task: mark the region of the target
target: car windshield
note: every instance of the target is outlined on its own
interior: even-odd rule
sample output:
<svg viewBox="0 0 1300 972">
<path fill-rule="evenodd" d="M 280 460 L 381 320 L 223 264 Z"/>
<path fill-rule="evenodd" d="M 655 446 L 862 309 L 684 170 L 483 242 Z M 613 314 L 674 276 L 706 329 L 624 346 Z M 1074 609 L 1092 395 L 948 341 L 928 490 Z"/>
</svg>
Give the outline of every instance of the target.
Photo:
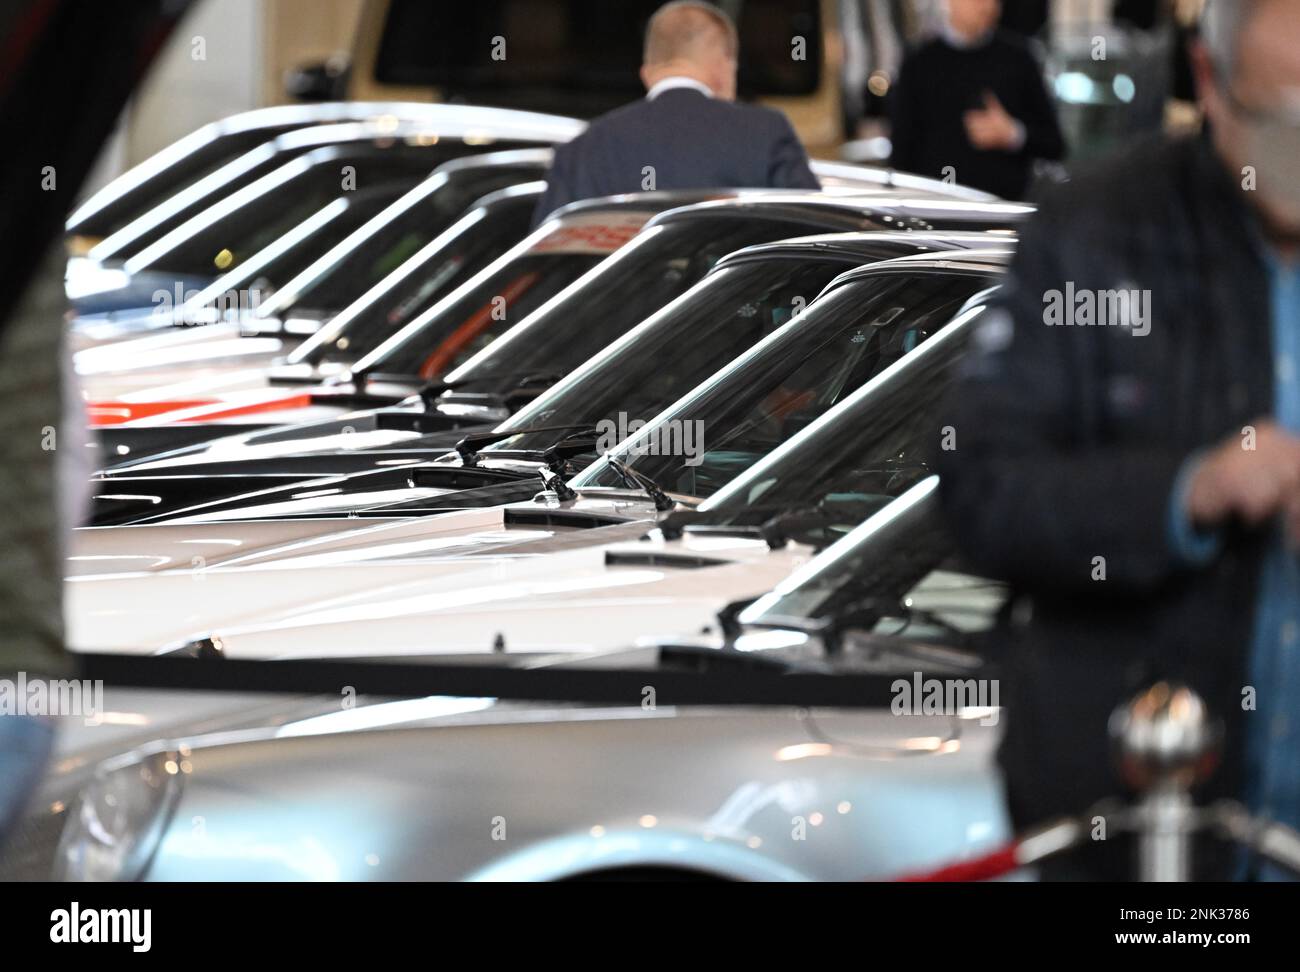
<svg viewBox="0 0 1300 972">
<path fill-rule="evenodd" d="M 289 363 L 356 362 L 377 349 L 383 342 L 433 306 L 454 289 L 474 277 L 526 235 L 538 193 L 528 192 L 498 197 L 483 206 L 475 208 L 366 289 L 359 281 L 352 300 L 317 332 L 289 355 Z M 351 260 L 336 270 L 353 280 L 359 275 L 369 278 L 374 268 L 357 268 Z M 318 298 L 305 296 L 296 304 L 294 314 L 308 317 Z"/>
<path fill-rule="evenodd" d="M 391 182 L 341 195 L 314 212 L 259 251 L 219 278 L 209 291 L 218 294 L 228 292 L 247 283 L 263 294 L 288 293 L 279 290 L 330 248 L 333 242 L 354 232 L 405 192 L 406 182 Z M 258 305 L 259 316 L 271 316 L 267 309 L 268 301 L 264 300 Z"/>
<path fill-rule="evenodd" d="M 303 316 L 321 318 L 348 305 L 353 299 L 369 290 L 453 224 L 468 209 L 476 205 L 482 196 L 510 185 L 544 177 L 544 167 L 536 163 L 529 165 L 502 165 L 435 173 L 374 218 L 313 266 L 303 259 L 298 269 L 307 271 L 291 281 L 287 277 L 271 278 L 289 284 L 263 304 L 263 314 L 284 317 L 300 311 Z M 514 238 L 521 238 L 526 231 L 526 224 Z M 331 232 L 330 239 L 339 239 L 338 232 Z M 325 253 L 325 248 L 318 248 L 314 255 Z"/>
<path fill-rule="evenodd" d="M 724 256 L 744 247 L 825 229 L 825 225 L 765 215 L 758 209 L 742 217 L 734 214 L 694 215 L 650 228 L 591 275 L 447 377 L 447 384 L 471 393 L 508 393 L 521 376 L 543 375 L 563 376 L 695 284 Z M 805 301 L 816 294 L 804 293 Z"/>
<path fill-rule="evenodd" d="M 928 476 L 903 494 L 742 613 L 741 622 L 759 627 L 843 616 L 852 606 L 872 597 L 897 603 L 916 583 L 954 555 L 955 547 L 943 526 L 937 503 L 937 476 Z"/>
<path fill-rule="evenodd" d="M 140 250 L 126 261 L 125 267 L 133 273 L 145 269 L 200 275 L 222 272 L 232 269 L 353 188 L 374 188 L 384 183 L 395 183 L 396 192 L 405 191 L 430 172 L 433 167 L 452 156 L 455 149 L 438 145 L 401 144 L 384 149 L 369 145 L 325 147 L 286 164 L 268 176 L 263 191 L 182 238 L 175 238 L 183 226 Z M 285 201 L 286 205 L 268 207 L 265 200 L 268 192 Z M 219 202 L 211 210 L 218 213 L 224 204 Z"/>
<path fill-rule="evenodd" d="M 618 209 L 580 212 L 551 227 L 550 231 L 532 240 L 525 249 L 522 244 L 423 313 L 356 364 L 357 372 L 435 380 L 486 346 L 634 237 L 653 214 L 650 210 Z"/>
<path fill-rule="evenodd" d="M 780 334 L 747 352 L 620 446 L 614 454 L 636 472 L 650 477 L 665 489 L 685 496 L 709 497 L 800 432 L 945 326 L 971 296 L 988 286 L 988 278 L 980 274 L 917 270 L 874 273 L 838 286 L 815 303 Z M 573 479 L 574 487 L 621 487 L 627 483 L 607 459 L 600 459 Z M 818 475 L 824 468 L 815 461 L 800 482 L 812 490 L 819 490 Z M 734 501 L 723 510 L 733 514 Z"/>
<path fill-rule="evenodd" d="M 87 206 L 73 213 L 68 222 L 68 231 L 102 238 L 120 229 L 143 212 L 172 194 L 214 172 L 223 165 L 247 151 L 255 149 L 284 132 L 308 123 L 302 119 L 291 120 L 286 117 L 282 124 L 237 128 L 209 137 L 202 129 L 163 151 L 171 156 L 177 145 L 187 149 L 179 160 L 164 165 L 150 158 L 149 168 L 157 167 L 153 173 L 134 185 L 110 186 L 113 191 L 92 197 Z"/>
<path fill-rule="evenodd" d="M 865 628 L 875 633 L 937 641 L 989 629 L 1006 599 L 1005 585 L 963 572 L 937 502 L 938 477 L 929 475 L 738 614 L 740 624 L 749 628 L 823 629 L 828 625 Z"/>
<path fill-rule="evenodd" d="M 732 360 L 740 350 L 751 347 L 784 325 L 835 276 L 848 268 L 842 261 L 814 258 L 802 259 L 783 258 L 748 261 L 720 269 L 618 341 L 602 350 L 599 356 L 525 407 L 501 426 L 500 430 L 589 425 L 620 412 L 641 420 L 648 419 Z M 554 441 L 554 432 L 524 432 L 496 442 L 489 450 L 542 450 Z"/>
<path fill-rule="evenodd" d="M 745 527 L 770 526 L 774 517 L 797 513 L 804 516 L 809 541 L 822 546 L 839 539 L 931 473 L 930 458 L 941 446 L 944 432 L 938 420 L 940 402 L 953 377 L 954 364 L 965 345 L 976 309 L 969 309 L 925 344 L 852 394 L 793 439 L 785 442 L 718 490 L 697 508 L 697 522 L 716 526 Z"/>
</svg>

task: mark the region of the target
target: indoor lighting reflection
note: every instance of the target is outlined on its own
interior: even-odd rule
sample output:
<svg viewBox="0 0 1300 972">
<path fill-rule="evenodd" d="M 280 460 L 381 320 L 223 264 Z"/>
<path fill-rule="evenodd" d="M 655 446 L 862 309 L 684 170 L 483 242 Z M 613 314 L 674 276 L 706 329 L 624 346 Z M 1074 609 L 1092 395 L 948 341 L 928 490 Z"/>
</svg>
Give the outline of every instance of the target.
<svg viewBox="0 0 1300 972">
<path fill-rule="evenodd" d="M 146 726 L 150 724 L 149 716 L 136 712 L 104 711 L 84 720 L 85 725 L 93 727 L 100 725 L 138 726 Z"/>
<path fill-rule="evenodd" d="M 779 749 L 775 755 L 776 760 L 783 762 L 816 757 L 822 757 L 832 755 L 834 750 L 832 745 L 828 743 L 802 743 L 785 746 Z"/>
<path fill-rule="evenodd" d="M 464 698 L 444 696 L 434 696 L 418 699 L 411 699 L 357 706 L 353 708 L 307 718 L 280 726 L 274 734 L 278 737 L 296 737 L 337 733 L 377 728 L 485 710 L 496 702 L 491 698 Z"/>
<path fill-rule="evenodd" d="M 258 624 L 251 629 L 262 632 L 296 628 L 308 625 L 321 625 L 388 620 L 413 615 L 431 614 L 448 609 L 459 609 L 556 593 L 568 593 L 574 591 L 589 591 L 657 582 L 663 578 L 662 571 L 630 571 L 617 576 L 593 578 L 578 578 L 570 580 L 527 584 L 506 584 L 434 594 L 418 595 L 371 603 L 315 610 L 279 621 Z M 236 627 L 228 630 L 227 634 L 239 634 L 243 629 Z"/>
</svg>

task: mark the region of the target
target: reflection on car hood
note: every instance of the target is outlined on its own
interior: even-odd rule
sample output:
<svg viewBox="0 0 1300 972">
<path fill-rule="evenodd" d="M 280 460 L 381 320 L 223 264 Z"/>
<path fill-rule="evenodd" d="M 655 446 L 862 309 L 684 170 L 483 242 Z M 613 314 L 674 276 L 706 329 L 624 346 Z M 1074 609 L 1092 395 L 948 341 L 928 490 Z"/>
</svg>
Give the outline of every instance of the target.
<svg viewBox="0 0 1300 972">
<path fill-rule="evenodd" d="M 476 653 L 503 649 L 505 653 L 605 652 L 639 639 L 712 630 L 719 611 L 734 601 L 754 598 L 769 589 L 812 556 L 811 549 L 794 543 L 773 552 L 764 541 L 743 537 L 694 538 L 689 535 L 677 540 L 622 541 L 566 551 L 542 551 L 532 544 L 516 556 L 488 557 L 478 568 L 461 561 L 459 567 L 376 590 L 324 599 L 247 624 L 216 627 L 215 632 L 228 656 L 274 658 L 355 655 L 423 655 L 430 651 Z"/>
<path fill-rule="evenodd" d="M 380 408 L 355 410 L 321 421 L 225 436 L 168 453 L 117 464 L 110 471 L 116 475 L 148 475 L 189 474 L 200 466 L 206 472 L 220 468 L 223 474 L 240 472 L 240 465 L 289 456 L 329 454 L 345 451 L 385 448 L 410 442 L 431 431 L 450 428 L 454 423 L 465 426 L 500 421 L 501 415 L 492 409 L 463 407 L 455 411 L 441 405 L 431 413 L 418 400 Z"/>
<path fill-rule="evenodd" d="M 509 651 L 597 650 L 628 645 L 641 635 L 694 633 L 712 624 L 718 611 L 731 602 L 758 596 L 790 573 L 812 553 L 795 543 L 773 552 L 764 541 L 746 537 L 687 534 L 668 541 L 656 532 L 641 540 L 654 515 L 648 501 L 585 498 L 561 511 L 537 503 L 459 512 L 421 520 L 382 524 L 227 553 L 199 570 L 163 566 L 144 571 L 86 574 L 73 578 L 68 590 L 70 643 L 81 650 L 147 651 L 216 633 L 230 657 L 326 657 L 487 651 L 501 636 Z M 195 548 L 171 526 L 160 541 Z"/>
<path fill-rule="evenodd" d="M 536 557 L 562 548 L 629 538 L 643 533 L 653 516 L 652 504 L 637 497 L 614 496 L 585 498 L 561 511 L 534 502 L 459 511 L 437 516 L 376 521 L 335 519 L 88 528 L 76 532 L 66 593 L 70 645 L 81 650 L 105 649 L 150 652 L 179 638 L 220 625 L 247 623 L 329 597 L 379 595 L 403 583 L 471 575 L 489 563 Z"/>
<path fill-rule="evenodd" d="M 220 730 L 214 717 L 196 720 L 197 737 L 175 723 L 166 738 L 184 746 L 188 765 L 179 803 L 158 840 L 146 880 L 334 880 L 475 879 L 552 880 L 619 866 L 677 866 L 741 880 L 807 879 L 850 880 L 922 870 L 993 847 L 1010 833 L 992 760 L 999 733 L 972 720 L 894 715 L 888 711 L 762 707 L 583 706 L 440 698 L 383 701 L 343 709 L 336 698 L 313 700 Z M 35 804 L 29 834 L 55 832 L 89 766 L 79 774 L 55 768 Z M 491 793 L 510 825 L 510 841 L 493 840 L 483 826 L 484 798 Z M 810 820 L 809 840 L 790 840 L 792 818 Z M 593 802 L 592 779 L 606 781 Z M 339 785 L 360 778 L 366 787 Z M 210 823 L 199 833 L 196 818 Z"/>
</svg>

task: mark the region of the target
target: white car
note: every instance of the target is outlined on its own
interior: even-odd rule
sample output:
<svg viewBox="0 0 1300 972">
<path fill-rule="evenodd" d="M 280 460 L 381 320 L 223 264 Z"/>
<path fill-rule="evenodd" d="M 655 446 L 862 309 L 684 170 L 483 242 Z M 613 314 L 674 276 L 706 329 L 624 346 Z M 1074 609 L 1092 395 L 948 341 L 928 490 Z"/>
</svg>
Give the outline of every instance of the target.
<svg viewBox="0 0 1300 972">
<path fill-rule="evenodd" d="M 560 303 L 569 284 L 584 288 L 590 304 L 564 315 L 572 322 L 579 320 L 605 344 L 700 279 L 717 260 L 740 247 L 815 232 L 882 230 L 931 232 L 999 228 L 1008 232 L 1033 209 L 1020 204 L 901 198 L 891 195 L 840 195 L 753 190 L 712 193 L 642 193 L 568 205 L 504 255 L 350 364 L 347 378 L 320 385 L 294 384 L 216 396 L 211 401 L 128 420 L 120 428 L 173 436 L 177 446 L 211 437 L 211 426 L 230 423 L 231 430 L 339 417 L 360 406 L 394 403 L 429 389 L 430 383 L 451 382 L 464 396 L 485 398 L 500 409 L 563 374 L 586 355 L 545 373 L 516 361 L 520 329 L 501 342 L 504 332 Z M 336 320 L 303 345 L 301 360 L 310 363 L 353 337 L 336 331 Z M 466 386 L 464 373 L 473 363 L 498 380 L 484 388 Z M 725 197 L 650 218 L 693 195 Z M 603 274 L 603 290 L 591 283 L 597 273 Z"/>
<path fill-rule="evenodd" d="M 651 631 L 655 613 L 674 632 L 709 623 L 727 603 L 768 589 L 812 551 L 780 519 L 808 503 L 838 517 L 836 529 L 853 526 L 922 471 L 929 432 L 920 428 L 979 306 L 947 323 L 955 308 L 987 288 L 1006 252 L 938 256 L 907 257 L 848 272 L 804 316 L 778 330 L 624 443 L 565 487 L 556 476 L 534 502 L 383 522 L 270 544 L 231 522 L 96 530 L 103 542 L 82 547 L 72 563 L 85 572 L 69 582 L 70 644 L 82 650 L 148 651 L 214 631 L 229 654 L 279 657 L 296 652 L 394 654 L 427 650 L 481 651 L 486 639 L 532 652 L 565 638 L 600 647 L 627 642 L 629 628 Z M 718 433 L 696 465 L 647 447 L 653 438 L 695 420 Z M 625 544 L 652 526 L 658 508 L 700 503 L 698 529 L 669 534 Z M 912 300 L 905 311 L 890 303 L 922 277 L 929 301 Z M 198 565 L 179 560 L 187 550 L 201 559 Z M 773 518 L 769 534 L 755 529 Z"/>
<path fill-rule="evenodd" d="M 434 244 L 457 270 L 439 275 L 447 288 L 467 276 L 467 268 L 479 269 L 514 242 L 483 234 L 525 235 L 535 195 L 513 204 L 514 218 L 504 222 L 494 211 L 499 189 L 543 179 L 552 153 L 548 147 L 472 155 L 443 163 L 414 187 L 366 219 L 380 203 L 344 193 L 206 287 L 175 295 L 168 287 L 140 312 L 159 323 L 148 334 L 127 340 L 101 342 L 78 352 L 75 358 L 83 394 L 94 403 L 149 390 L 151 401 L 194 400 L 219 392 L 264 386 L 269 369 L 356 297 L 369 291 L 412 251 Z M 94 324 L 84 324 L 79 332 L 93 332 Z M 381 200 L 395 191 L 386 188 Z"/>
<path fill-rule="evenodd" d="M 438 671 L 383 675 L 392 663 L 341 666 L 339 693 L 317 697 L 108 688 L 104 710 L 92 726 L 64 719 L 61 751 L 30 812 L 0 859 L 0 879 L 310 881 L 363 880 L 888 880 L 979 855 L 1007 841 L 1009 830 L 995 763 L 999 710 L 974 640 L 991 625 L 1004 597 L 998 585 L 946 572 L 950 552 L 933 531 L 933 476 L 906 491 L 740 615 L 734 635 L 704 639 L 678 637 L 596 652 L 563 650 L 546 657 L 484 651 L 461 674 L 480 694 L 429 695 L 426 687 L 445 683 Z M 347 685 L 372 682 L 400 683 L 410 698 L 349 697 Z M 913 684 L 951 685 L 942 707 L 921 707 L 907 695 Z M 216 662 L 196 662 L 186 680 L 201 685 Z M 457 660 L 434 650 L 425 661 L 445 670 Z M 695 702 L 678 703 L 683 684 Z"/>
</svg>

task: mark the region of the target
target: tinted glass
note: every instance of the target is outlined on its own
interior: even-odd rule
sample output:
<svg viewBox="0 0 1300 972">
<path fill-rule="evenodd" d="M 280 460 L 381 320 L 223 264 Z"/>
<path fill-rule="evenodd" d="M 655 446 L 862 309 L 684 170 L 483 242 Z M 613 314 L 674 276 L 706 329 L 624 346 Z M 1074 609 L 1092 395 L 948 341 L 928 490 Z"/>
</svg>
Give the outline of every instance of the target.
<svg viewBox="0 0 1300 972">
<path fill-rule="evenodd" d="M 566 253 L 531 253 L 512 261 L 498 272 L 488 275 L 449 305 L 439 304 L 411 322 L 413 334 L 374 360 L 368 371 L 378 374 L 416 377 L 427 380 L 436 379 L 488 344 L 603 259 L 604 254 Z"/>
<path fill-rule="evenodd" d="M 743 352 L 782 326 L 813 299 L 830 280 L 850 266 L 839 260 L 799 260 L 787 258 L 744 263 L 717 271 L 620 342 L 603 352 L 598 362 L 537 399 L 503 425 L 502 429 L 592 424 L 622 412 L 632 420 L 648 420 Z M 498 443 L 493 449 L 544 449 L 554 441 L 554 433 L 540 432 L 513 436 Z"/>
<path fill-rule="evenodd" d="M 367 146 L 320 150 L 309 167 L 189 236 L 179 244 L 151 259 L 143 268 L 181 273 L 214 275 L 233 268 L 347 191 L 345 165 L 354 167 L 354 186 L 374 187 L 386 182 L 397 182 L 402 190 L 411 187 L 454 152 L 440 146 L 402 145 L 383 150 Z"/>
<path fill-rule="evenodd" d="M 448 376 L 449 383 L 471 392 L 507 392 L 516 376 L 546 374 L 563 376 L 699 281 L 723 256 L 747 246 L 784 239 L 826 229 L 811 220 L 807 223 L 761 216 L 699 215 L 651 228 L 600 267 L 600 271 L 549 306 L 468 366 Z"/>
<path fill-rule="evenodd" d="M 394 271 L 446 229 L 482 196 L 497 189 L 531 179 L 544 178 L 543 167 L 503 166 L 465 177 L 457 175 L 382 225 L 368 228 L 365 237 L 357 240 L 344 257 L 313 280 L 307 282 L 289 304 L 279 312 L 283 315 L 293 308 L 301 307 L 319 314 L 342 308 Z M 526 223 L 513 239 L 523 238 Z"/>
<path fill-rule="evenodd" d="M 744 623 L 759 625 L 776 623 L 776 619 L 815 619 L 841 616 L 866 599 L 879 599 L 896 603 L 924 577 L 954 556 L 955 548 L 942 522 L 935 491 L 936 479 L 926 479 L 890 507 L 890 520 L 869 531 L 861 527 L 854 533 L 862 538 L 847 537 L 812 563 L 802 582 L 785 586 L 762 599 L 744 614 Z"/>
<path fill-rule="evenodd" d="M 968 634 L 990 629 L 1006 599 L 1006 586 L 964 572 L 938 505 L 937 476 L 924 479 L 788 579 L 742 612 L 740 622 L 749 627 L 819 628 L 827 623 L 928 642 L 965 641 Z"/>
<path fill-rule="evenodd" d="M 874 275 L 837 288 L 819 300 L 778 339 L 754 351 L 660 418 L 665 428 L 698 429 L 700 455 L 635 453 L 635 441 L 626 442 L 616 453 L 637 471 L 656 480 L 663 488 L 685 495 L 707 498 L 806 428 L 943 327 L 972 295 L 988 286 L 987 279 L 976 275 L 918 271 Z M 771 500 L 800 505 L 835 482 L 823 459 L 808 459 L 808 467 L 782 468 L 784 492 L 771 494 Z M 575 486 L 624 486 L 623 478 L 603 459 L 575 478 Z M 861 430 L 845 428 L 840 438 L 855 443 Z M 725 508 L 728 515 L 741 515 L 734 497 Z M 893 488 L 907 486 L 906 476 L 892 482 Z M 865 518 L 865 513 L 845 521 L 851 526 Z M 850 464 L 848 477 L 860 471 Z M 770 482 L 753 499 L 773 487 Z"/>
<path fill-rule="evenodd" d="M 482 270 L 526 235 L 537 196 L 531 193 L 517 198 L 501 199 L 458 224 L 454 232 L 441 242 L 431 241 L 407 259 L 398 268 L 368 286 L 359 280 L 354 299 L 317 334 L 307 340 L 290 357 L 290 361 L 318 364 L 326 361 L 353 362 L 375 350 L 381 343 L 430 308 L 444 296 Z M 350 261 L 338 271 L 350 278 L 368 280 L 378 266 L 358 268 Z M 295 303 L 295 314 L 309 314 L 319 298 L 308 294 Z"/>
<path fill-rule="evenodd" d="M 254 281 L 265 292 L 270 293 L 283 286 L 317 259 L 339 240 L 356 230 L 406 191 L 406 182 L 394 182 L 336 197 L 345 206 L 335 216 L 327 219 L 325 211 L 317 210 L 277 239 L 271 240 L 266 249 L 280 249 L 279 255 L 263 262 L 257 269 Z M 255 258 L 266 258 L 265 250 Z M 286 246 L 291 237 L 296 241 Z"/>
</svg>

